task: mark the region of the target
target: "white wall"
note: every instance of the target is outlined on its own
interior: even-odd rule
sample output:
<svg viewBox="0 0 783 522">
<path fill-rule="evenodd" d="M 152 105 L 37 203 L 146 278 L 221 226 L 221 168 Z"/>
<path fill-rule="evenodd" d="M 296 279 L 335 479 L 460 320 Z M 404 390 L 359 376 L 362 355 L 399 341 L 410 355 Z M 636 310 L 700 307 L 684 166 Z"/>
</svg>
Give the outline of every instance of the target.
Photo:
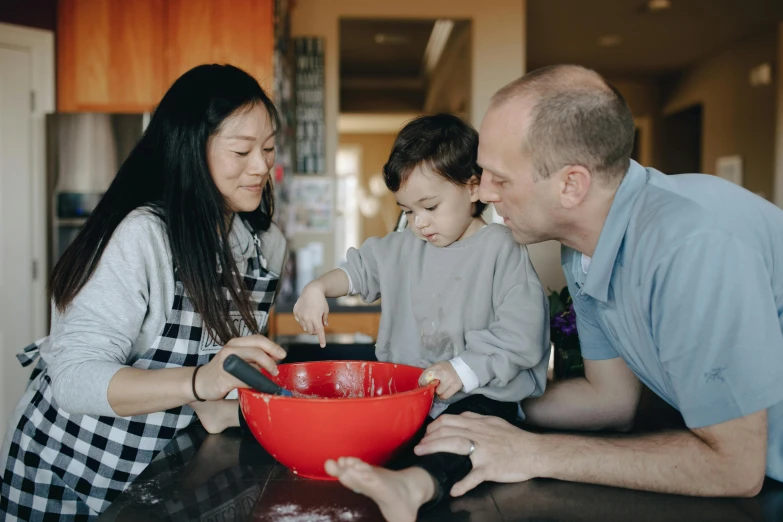
<svg viewBox="0 0 783 522">
<path fill-rule="evenodd" d="M 715 174 L 717 158 L 724 156 L 739 155 L 743 158 L 743 186 L 749 190 L 760 194 L 770 200 L 774 199 L 775 155 L 775 132 L 776 124 L 775 107 L 776 89 L 780 88 L 779 84 L 752 86 L 749 81 L 750 69 L 763 63 L 771 63 L 773 70 L 779 70 L 777 29 L 771 29 L 751 36 L 725 50 L 698 63 L 688 70 L 664 99 L 664 114 L 671 114 L 696 104 L 702 104 L 703 110 L 701 172 Z"/>
</svg>

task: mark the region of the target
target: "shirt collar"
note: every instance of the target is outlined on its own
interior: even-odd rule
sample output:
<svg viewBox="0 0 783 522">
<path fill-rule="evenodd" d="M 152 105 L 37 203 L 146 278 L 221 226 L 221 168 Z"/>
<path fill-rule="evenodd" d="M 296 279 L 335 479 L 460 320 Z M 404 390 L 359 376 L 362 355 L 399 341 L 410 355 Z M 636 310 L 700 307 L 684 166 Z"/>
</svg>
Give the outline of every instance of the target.
<svg viewBox="0 0 783 522">
<path fill-rule="evenodd" d="M 582 291 L 597 300 L 607 302 L 609 285 L 614 268 L 618 263 L 619 251 L 626 233 L 636 199 L 648 182 L 649 174 L 647 170 L 639 164 L 632 160 L 630 166 L 616 193 L 601 232 L 599 238 Z"/>
</svg>

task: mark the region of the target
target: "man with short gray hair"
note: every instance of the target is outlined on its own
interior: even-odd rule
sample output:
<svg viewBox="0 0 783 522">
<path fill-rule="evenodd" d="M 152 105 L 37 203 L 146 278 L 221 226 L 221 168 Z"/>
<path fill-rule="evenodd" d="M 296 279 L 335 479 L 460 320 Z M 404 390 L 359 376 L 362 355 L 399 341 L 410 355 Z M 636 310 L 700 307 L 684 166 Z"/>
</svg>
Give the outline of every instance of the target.
<svg viewBox="0 0 783 522">
<path fill-rule="evenodd" d="M 783 481 L 783 211 L 754 194 L 711 175 L 668 176 L 630 160 L 634 131 L 632 115 L 621 95 L 597 73 L 577 66 L 556 66 L 534 71 L 497 92 L 481 126 L 478 160 L 483 169 L 479 198 L 493 203 L 518 242 L 528 244 L 552 239 L 562 242 L 562 263 L 576 312 L 578 333 L 585 364 L 585 377 L 554 383 L 542 397 L 522 402 L 527 424 L 560 430 L 629 430 L 638 406 L 643 383 L 681 412 L 688 429 L 629 437 L 606 437 L 529 433 L 500 420 L 473 415 L 443 416 L 430 426 L 416 453 L 470 452 L 474 470 L 451 490 L 459 496 L 484 481 L 513 482 L 542 477 L 688 495 L 719 496 L 755 496 L 767 476 Z"/>
</svg>

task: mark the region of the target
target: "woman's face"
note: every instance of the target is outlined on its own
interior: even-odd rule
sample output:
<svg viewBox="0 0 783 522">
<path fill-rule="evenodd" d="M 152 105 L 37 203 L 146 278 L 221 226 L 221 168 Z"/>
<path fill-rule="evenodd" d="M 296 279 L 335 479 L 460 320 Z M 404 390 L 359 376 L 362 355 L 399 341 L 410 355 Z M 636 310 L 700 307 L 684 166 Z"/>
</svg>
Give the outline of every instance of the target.
<svg viewBox="0 0 783 522">
<path fill-rule="evenodd" d="M 270 173 L 275 162 L 274 133 L 271 121 L 264 105 L 259 103 L 250 108 L 241 108 L 224 120 L 217 133 L 210 138 L 207 145 L 207 159 L 210 172 L 215 184 L 232 211 L 237 212 L 251 212 L 259 207 L 264 189 L 269 180 Z"/>
</svg>

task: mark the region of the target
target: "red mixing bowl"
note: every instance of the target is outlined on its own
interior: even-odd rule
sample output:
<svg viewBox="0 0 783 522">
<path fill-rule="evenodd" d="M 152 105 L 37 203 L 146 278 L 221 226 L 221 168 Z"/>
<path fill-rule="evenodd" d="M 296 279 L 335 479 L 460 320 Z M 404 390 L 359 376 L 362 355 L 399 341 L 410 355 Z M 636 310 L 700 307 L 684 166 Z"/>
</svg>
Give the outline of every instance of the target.
<svg viewBox="0 0 783 522">
<path fill-rule="evenodd" d="M 284 397 L 265 394 L 248 389 L 239 389 L 239 399 L 243 414 L 254 436 L 271 455 L 298 475 L 316 479 L 334 480 L 324 472 L 324 461 L 344 456 L 354 456 L 374 465 L 384 465 L 412 438 L 423 424 L 432 404 L 437 380 L 419 388 L 418 381 L 423 369 L 394 363 L 358 361 L 319 361 L 278 365 L 280 375 L 271 378 L 293 393 L 319 397 Z"/>
</svg>

